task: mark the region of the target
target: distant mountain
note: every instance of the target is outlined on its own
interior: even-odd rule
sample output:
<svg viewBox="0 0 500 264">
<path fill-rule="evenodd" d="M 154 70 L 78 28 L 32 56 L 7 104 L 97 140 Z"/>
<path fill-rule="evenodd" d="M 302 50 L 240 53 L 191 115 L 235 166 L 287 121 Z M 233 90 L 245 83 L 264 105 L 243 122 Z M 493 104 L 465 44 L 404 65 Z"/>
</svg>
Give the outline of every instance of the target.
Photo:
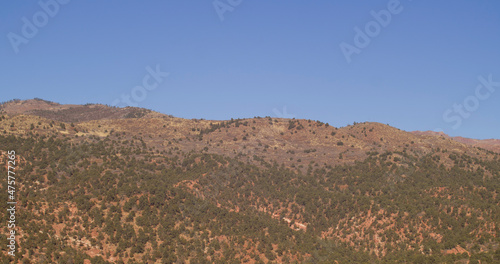
<svg viewBox="0 0 500 264">
<path fill-rule="evenodd" d="M 17 238 L 17 263 L 500 263 L 500 154 L 497 140 L 480 140 L 457 138 L 431 132 L 408 132 L 376 122 L 368 122 L 337 128 L 321 121 L 260 117 L 222 121 L 178 118 L 141 108 L 119 108 L 102 105 L 63 105 L 39 99 L 25 101 L 14 100 L 0 104 L 0 164 L 0 173 L 7 176 L 9 158 L 16 160 Z M 0 186 L 0 191 L 7 201 L 8 186 L 5 180 Z M 5 250 L 0 259 L 2 263 L 11 260 Z M 8 210 L 1 210 L 0 215 L 7 219 Z M 8 241 L 4 231 L 0 238 Z M 6 153 L 15 150 L 15 157 Z"/>
<path fill-rule="evenodd" d="M 442 136 L 448 138 L 450 138 L 458 142 L 473 146 L 482 148 L 500 153 L 500 140 L 498 139 L 487 139 L 483 140 L 466 138 L 458 136 L 456 137 L 451 137 L 447 135 L 442 132 L 426 131 L 412 131 L 411 133 L 418 135 L 437 136 Z"/>
<path fill-rule="evenodd" d="M 14 100 L 0 104 L 0 109 L 2 109 L 9 114 L 18 114 L 33 115 L 55 120 L 65 122 L 81 122 L 95 120 L 117 119 L 128 118 L 135 118 L 144 116 L 152 111 L 147 109 L 132 107 L 120 108 L 107 106 L 100 104 L 72 105 L 68 104 L 64 105 L 40 99 L 33 99 L 31 100 Z"/>
</svg>

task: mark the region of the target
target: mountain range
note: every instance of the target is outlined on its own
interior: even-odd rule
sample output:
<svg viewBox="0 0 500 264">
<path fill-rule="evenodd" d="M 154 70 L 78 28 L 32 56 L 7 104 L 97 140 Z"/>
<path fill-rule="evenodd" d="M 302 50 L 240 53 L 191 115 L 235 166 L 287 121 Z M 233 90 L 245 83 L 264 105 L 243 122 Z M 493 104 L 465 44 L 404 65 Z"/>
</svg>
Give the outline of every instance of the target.
<svg viewBox="0 0 500 264">
<path fill-rule="evenodd" d="M 99 104 L 65 105 L 36 98 L 31 100 L 11 100 L 0 105 L 0 147 L 2 164 L 7 164 L 8 151 L 15 150 L 19 175 L 16 184 L 18 199 L 18 253 L 14 259 L 19 263 L 500 263 L 499 225 L 500 221 L 500 139 L 480 140 L 449 136 L 439 132 L 406 131 L 376 122 L 364 122 L 338 128 L 321 121 L 264 117 L 224 120 L 184 119 L 137 107 L 118 108 Z M 7 194 L 7 183 L 1 182 L 2 193 Z M 2 174 L 7 175 L 8 166 L 2 166 Z M 5 253 L 2 260 L 9 261 L 13 259 Z"/>
</svg>

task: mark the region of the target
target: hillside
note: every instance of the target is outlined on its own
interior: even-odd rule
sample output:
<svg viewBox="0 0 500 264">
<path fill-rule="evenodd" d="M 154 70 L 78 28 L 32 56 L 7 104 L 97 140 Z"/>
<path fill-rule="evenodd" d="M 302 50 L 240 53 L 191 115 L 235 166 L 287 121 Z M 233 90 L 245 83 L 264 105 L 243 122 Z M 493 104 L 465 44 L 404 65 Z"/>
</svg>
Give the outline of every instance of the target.
<svg viewBox="0 0 500 264">
<path fill-rule="evenodd" d="M 493 151 L 498 152 L 500 153 L 500 140 L 498 139 L 486 139 L 482 140 L 460 137 L 461 136 L 455 137 L 451 137 L 443 133 L 441 133 L 430 131 L 413 131 L 414 134 L 419 135 L 441 136 L 445 137 L 446 138 L 450 138 L 458 142 L 460 142 L 468 145 L 477 147 Z"/>
<path fill-rule="evenodd" d="M 500 262 L 499 229 L 500 154 L 498 140 L 474 140 L 422 132 L 408 132 L 380 123 L 368 122 L 337 128 L 320 121 L 263 117 L 222 121 L 177 118 L 141 108 L 116 108 L 98 104 L 78 105 L 63 105 L 39 99 L 25 101 L 13 100 L 0 105 L 0 157 L 2 164 L 7 164 L 7 152 L 15 149 L 17 162 L 18 229 L 18 263 L 125 263 L 468 263 L 496 263 Z M 0 183 L 6 201 L 7 186 L 5 181 Z M 7 166 L 2 166 L 2 174 L 7 175 Z M 2 260 L 9 259 L 5 252 Z"/>
</svg>

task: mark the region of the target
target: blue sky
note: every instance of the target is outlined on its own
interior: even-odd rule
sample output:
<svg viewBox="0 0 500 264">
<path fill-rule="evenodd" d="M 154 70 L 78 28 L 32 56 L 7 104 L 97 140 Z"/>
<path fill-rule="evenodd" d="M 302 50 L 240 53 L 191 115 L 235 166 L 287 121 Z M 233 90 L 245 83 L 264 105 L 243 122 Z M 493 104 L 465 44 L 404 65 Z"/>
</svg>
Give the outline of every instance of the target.
<svg viewBox="0 0 500 264">
<path fill-rule="evenodd" d="M 105 104 L 134 105 L 185 118 L 226 119 L 260 116 L 291 117 L 319 120 L 338 126 L 367 121 L 381 122 L 407 131 L 441 129 L 449 135 L 477 138 L 500 138 L 500 1 L 369 1 L 313 1 L 225 0 L 188 2 L 184 1 L 94 1 L 42 0 L 38 1 L 3 1 L 0 10 L 0 102 L 14 98 L 27 99 L 37 97 L 65 104 L 101 103 Z M 351 54 L 342 51 L 341 46 L 350 48 Z"/>
</svg>

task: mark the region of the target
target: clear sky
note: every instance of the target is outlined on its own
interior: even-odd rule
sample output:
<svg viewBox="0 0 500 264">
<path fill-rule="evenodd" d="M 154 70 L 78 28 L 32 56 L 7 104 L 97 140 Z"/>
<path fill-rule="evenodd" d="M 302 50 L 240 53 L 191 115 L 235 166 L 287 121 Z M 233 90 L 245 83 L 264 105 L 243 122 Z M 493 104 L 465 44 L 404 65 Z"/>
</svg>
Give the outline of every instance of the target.
<svg viewBox="0 0 500 264">
<path fill-rule="evenodd" d="M 0 100 L 40 98 L 66 104 L 99 103 L 118 106 L 133 105 L 184 118 L 224 119 L 263 116 L 304 118 L 327 122 L 335 126 L 344 126 L 353 122 L 376 121 L 409 131 L 442 129 L 446 134 L 476 138 L 500 138 L 500 1 L 425 1 L 421 0 L 329 1 L 212 0 L 208 1 L 95 1 L 42 0 L 38 1 L 2 1 L 0 11 Z"/>
</svg>

